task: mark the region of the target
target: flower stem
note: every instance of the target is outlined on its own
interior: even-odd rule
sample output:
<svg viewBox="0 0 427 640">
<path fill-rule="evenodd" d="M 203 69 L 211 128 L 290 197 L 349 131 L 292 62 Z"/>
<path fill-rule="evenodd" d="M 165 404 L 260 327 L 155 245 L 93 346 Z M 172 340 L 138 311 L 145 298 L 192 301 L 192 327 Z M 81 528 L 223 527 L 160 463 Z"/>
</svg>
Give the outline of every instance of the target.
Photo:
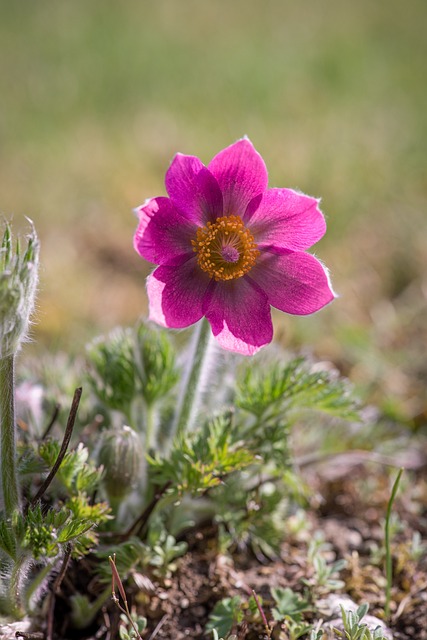
<svg viewBox="0 0 427 640">
<path fill-rule="evenodd" d="M 0 359 L 0 427 L 1 435 L 0 446 L 1 474 L 4 508 L 6 518 L 10 518 L 15 510 L 19 507 L 19 496 L 16 460 L 15 412 L 14 395 L 14 367 L 15 355 L 11 354 Z"/>
<path fill-rule="evenodd" d="M 187 370 L 183 380 L 183 393 L 180 398 L 178 408 L 175 416 L 173 432 L 179 437 L 183 435 L 186 430 L 191 430 L 194 424 L 196 418 L 205 376 L 203 375 L 209 361 L 209 353 L 211 350 L 211 328 L 207 320 L 204 318 L 199 322 L 194 344 L 191 363 Z"/>
<path fill-rule="evenodd" d="M 145 444 L 146 450 L 148 453 L 153 446 L 153 440 L 156 433 L 156 411 L 153 402 L 146 407 L 145 420 Z"/>
</svg>

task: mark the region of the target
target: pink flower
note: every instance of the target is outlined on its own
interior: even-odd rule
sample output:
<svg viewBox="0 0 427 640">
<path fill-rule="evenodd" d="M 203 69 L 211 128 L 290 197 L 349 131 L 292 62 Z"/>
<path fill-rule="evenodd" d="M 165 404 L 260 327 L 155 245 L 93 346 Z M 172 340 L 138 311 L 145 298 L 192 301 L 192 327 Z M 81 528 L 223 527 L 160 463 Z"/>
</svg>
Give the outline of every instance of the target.
<svg viewBox="0 0 427 640">
<path fill-rule="evenodd" d="M 246 137 L 228 147 L 215 156 L 206 168 L 197 157 L 176 154 L 166 174 L 165 183 L 169 197 L 150 198 L 138 209 L 139 223 L 134 239 L 135 249 L 143 258 L 160 266 L 149 276 L 147 286 L 151 319 L 164 327 L 181 328 L 189 326 L 205 316 L 211 325 L 214 336 L 223 348 L 250 356 L 272 340 L 273 334 L 270 306 L 294 315 L 306 315 L 317 311 L 331 301 L 334 297 L 326 269 L 314 256 L 304 252 L 324 235 L 326 228 L 324 217 L 318 207 L 319 201 L 290 189 L 267 189 L 268 177 L 264 161 Z"/>
</svg>

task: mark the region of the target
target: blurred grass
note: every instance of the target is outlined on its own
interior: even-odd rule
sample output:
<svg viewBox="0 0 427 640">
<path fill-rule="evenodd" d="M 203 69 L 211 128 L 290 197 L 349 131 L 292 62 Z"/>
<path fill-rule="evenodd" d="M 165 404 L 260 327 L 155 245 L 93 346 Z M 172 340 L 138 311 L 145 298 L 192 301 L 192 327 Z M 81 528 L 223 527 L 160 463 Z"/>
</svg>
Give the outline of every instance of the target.
<svg viewBox="0 0 427 640">
<path fill-rule="evenodd" d="M 330 229 L 315 251 L 329 265 L 340 300 L 312 318 L 296 319 L 275 314 L 276 326 L 287 344 L 312 346 L 321 357 L 331 358 L 357 380 L 405 398 L 405 412 L 415 416 L 426 409 L 421 390 L 426 378 L 427 249 L 427 84 L 425 79 L 427 54 L 427 5 L 425 0 L 374 2 L 263 0 L 189 0 L 58 2 L 42 0 L 30 4 L 0 0 L 0 210 L 18 226 L 24 213 L 34 220 L 42 241 L 42 267 L 38 317 L 34 335 L 42 343 L 80 350 L 88 338 L 121 322 L 132 323 L 146 308 L 144 277 L 150 269 L 132 251 L 132 236 L 136 222 L 130 211 L 147 197 L 164 193 L 163 176 L 175 151 L 199 155 L 206 163 L 220 149 L 247 133 L 266 160 L 272 186 L 290 186 L 322 198 Z"/>
</svg>

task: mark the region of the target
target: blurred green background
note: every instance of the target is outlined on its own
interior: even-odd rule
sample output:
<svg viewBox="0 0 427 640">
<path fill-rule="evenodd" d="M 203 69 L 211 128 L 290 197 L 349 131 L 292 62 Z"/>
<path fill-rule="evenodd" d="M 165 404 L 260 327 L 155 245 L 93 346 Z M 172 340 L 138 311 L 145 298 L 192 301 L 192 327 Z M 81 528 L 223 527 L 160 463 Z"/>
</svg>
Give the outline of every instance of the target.
<svg viewBox="0 0 427 640">
<path fill-rule="evenodd" d="M 322 198 L 329 232 L 314 250 L 330 268 L 339 300 L 311 318 L 295 318 L 275 313 L 277 336 L 287 345 L 314 351 L 319 358 L 329 359 L 393 411 L 422 423 L 426 413 L 427 344 L 427 4 L 426 0 L 350 1 L 342 0 L 123 0 L 0 2 L 0 211 L 19 229 L 24 214 L 34 219 L 42 244 L 42 266 L 37 318 L 33 333 L 38 345 L 82 351 L 87 339 L 120 323 L 133 323 L 147 308 L 143 281 L 150 268 L 132 251 L 132 235 L 137 223 L 131 210 L 150 196 L 164 194 L 163 175 L 176 151 L 197 155 L 206 162 L 222 148 L 247 133 L 263 156 L 269 169 L 271 186 L 293 187 Z"/>
</svg>

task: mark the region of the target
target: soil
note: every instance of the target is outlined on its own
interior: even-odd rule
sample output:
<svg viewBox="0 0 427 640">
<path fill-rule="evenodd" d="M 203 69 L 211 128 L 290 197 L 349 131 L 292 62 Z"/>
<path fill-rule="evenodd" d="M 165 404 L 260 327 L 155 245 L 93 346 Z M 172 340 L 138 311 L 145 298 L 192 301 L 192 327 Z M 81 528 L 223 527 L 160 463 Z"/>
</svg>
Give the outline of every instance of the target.
<svg viewBox="0 0 427 640">
<path fill-rule="evenodd" d="M 384 519 L 390 492 L 390 476 L 384 470 L 362 464 L 354 464 L 343 473 L 329 466 L 306 479 L 313 488 L 313 506 L 304 511 L 304 527 L 295 526 L 297 516 L 284 523 L 285 540 L 278 558 L 255 557 L 249 548 L 227 556 L 218 553 L 217 528 L 211 524 L 185 534 L 190 549 L 180 561 L 177 572 L 170 578 L 160 582 L 149 576 L 145 576 L 145 586 L 129 580 L 126 590 L 130 606 L 148 619 L 148 625 L 142 636 L 145 640 L 177 640 L 207 638 L 205 626 L 216 602 L 223 598 L 238 595 L 247 603 L 253 590 L 262 601 L 262 608 L 270 626 L 272 640 L 285 640 L 290 637 L 273 618 L 271 587 L 289 587 L 301 594 L 305 588 L 303 580 L 311 581 L 313 571 L 307 559 L 308 544 L 315 532 L 321 532 L 330 546 L 326 553 L 328 563 L 344 557 L 348 565 L 339 575 L 346 585 L 337 592 L 317 587 L 313 611 L 307 621 L 312 622 L 337 618 L 337 593 L 357 604 L 368 603 L 370 614 L 380 619 L 384 616 L 385 594 L 384 561 L 382 551 L 384 543 Z M 418 554 L 414 547 L 419 535 L 425 546 L 427 538 L 427 484 L 424 464 L 408 475 L 392 510 L 399 518 L 393 534 L 393 582 L 390 620 L 386 623 L 394 640 L 427 640 L 427 553 L 418 545 Z M 54 638 L 71 640 L 78 638 L 114 640 L 119 637 L 120 612 L 111 601 L 91 627 L 84 632 L 73 632 L 67 622 L 69 596 L 77 589 L 95 596 L 99 587 L 89 579 L 91 565 L 90 558 L 82 565 L 70 567 L 56 600 Z M 247 607 L 243 621 L 233 628 L 238 640 L 263 639 L 269 637 L 260 616 Z"/>
</svg>

